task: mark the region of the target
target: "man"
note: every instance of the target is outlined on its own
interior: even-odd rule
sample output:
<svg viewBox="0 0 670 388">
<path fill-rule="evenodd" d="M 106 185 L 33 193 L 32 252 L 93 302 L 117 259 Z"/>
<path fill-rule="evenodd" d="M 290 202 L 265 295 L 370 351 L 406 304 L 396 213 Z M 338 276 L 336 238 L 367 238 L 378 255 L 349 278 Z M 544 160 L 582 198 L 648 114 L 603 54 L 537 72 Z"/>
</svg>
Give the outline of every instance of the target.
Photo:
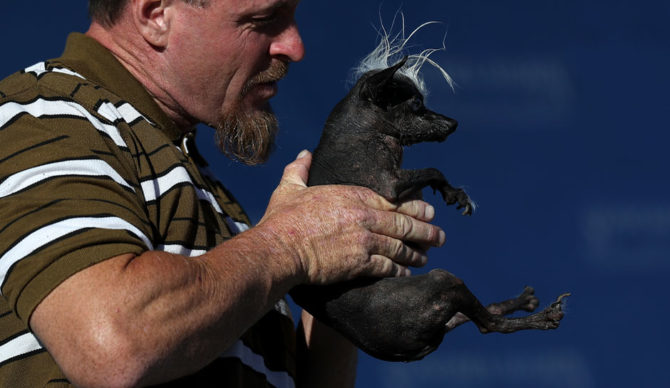
<svg viewBox="0 0 670 388">
<path fill-rule="evenodd" d="M 268 103 L 289 63 L 303 58 L 304 50 L 293 16 L 299 0 L 90 0 L 91 25 L 87 33 L 70 35 L 63 57 L 34 65 L 0 82 L 0 269 L 2 298 L 0 310 L 0 386 L 185 386 L 289 387 L 294 386 L 344 387 L 353 385 L 356 359 L 353 346 L 304 312 L 296 334 L 281 297 L 298 284 L 325 284 L 360 276 L 404 276 L 408 267 L 426 264 L 425 249 L 443 244 L 444 232 L 430 224 L 434 210 L 421 200 L 395 206 L 369 190 L 357 187 L 333 186 L 305 187 L 311 156 L 306 151 L 288 165 L 260 223 L 249 230 L 248 219 L 228 192 L 202 170 L 203 163 L 193 143 L 194 126 L 203 121 L 216 129 L 222 151 L 249 163 L 263 162 L 269 154 L 276 124 Z"/>
</svg>

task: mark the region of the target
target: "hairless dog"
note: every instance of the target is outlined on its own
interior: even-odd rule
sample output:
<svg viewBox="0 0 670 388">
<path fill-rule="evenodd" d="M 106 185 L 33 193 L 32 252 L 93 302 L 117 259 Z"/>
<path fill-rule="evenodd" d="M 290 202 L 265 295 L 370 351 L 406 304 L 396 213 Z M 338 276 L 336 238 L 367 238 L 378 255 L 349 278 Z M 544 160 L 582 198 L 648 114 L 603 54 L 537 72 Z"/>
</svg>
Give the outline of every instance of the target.
<svg viewBox="0 0 670 388">
<path fill-rule="evenodd" d="M 562 317 L 562 299 L 569 294 L 564 294 L 543 311 L 524 317 L 507 318 L 503 316 L 518 310 L 534 311 L 540 303 L 529 286 L 516 298 L 484 307 L 459 278 L 444 270 L 437 269 L 425 274 L 407 277 L 378 279 L 362 278 L 327 286 L 299 286 L 290 291 L 294 301 L 321 321 L 337 330 L 361 349 L 376 358 L 392 361 L 408 361 L 421 359 L 439 346 L 448 331 L 469 320 L 473 321 L 482 333 L 494 332 L 509 333 L 526 329 L 556 329 Z M 439 192 L 448 204 L 455 204 L 469 215 L 475 207 L 462 189 L 452 187 L 438 169 L 402 170 L 401 165 L 403 146 L 426 141 L 442 141 L 456 129 L 457 121 L 425 108 L 422 94 L 413 80 L 399 71 L 406 63 L 406 58 L 390 67 L 366 72 L 343 100 L 338 103 L 328 118 L 319 145 L 314 151 L 308 185 L 340 184 L 366 186 L 395 203 L 411 198 L 428 186 Z"/>
</svg>

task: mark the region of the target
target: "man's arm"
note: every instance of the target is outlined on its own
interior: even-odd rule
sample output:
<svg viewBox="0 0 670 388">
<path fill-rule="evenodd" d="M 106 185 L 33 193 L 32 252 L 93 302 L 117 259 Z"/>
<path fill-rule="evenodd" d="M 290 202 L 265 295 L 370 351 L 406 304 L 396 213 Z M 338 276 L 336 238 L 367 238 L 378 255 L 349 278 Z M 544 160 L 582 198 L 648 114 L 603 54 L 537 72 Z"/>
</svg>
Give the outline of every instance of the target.
<svg viewBox="0 0 670 388">
<path fill-rule="evenodd" d="M 298 330 L 297 383 L 298 388 L 318 387 L 323 388 L 341 388 L 354 387 L 356 378 L 357 360 L 357 348 L 349 341 L 334 330 L 318 321 L 304 310 Z"/>
<path fill-rule="evenodd" d="M 294 286 L 304 283 L 323 284 L 361 276 L 387 276 L 405 274 L 406 267 L 425 264 L 425 253 L 402 244 L 402 240 L 433 246 L 441 245 L 445 238 L 440 229 L 425 222 L 433 211 L 428 204 L 416 201 L 397 208 L 369 190 L 357 187 L 333 186 L 305 187 L 310 160 L 308 155 L 287 166 L 282 181 L 273 194 L 266 214 L 257 226 L 235 237 L 197 258 L 188 258 L 167 253 L 151 251 L 138 256 L 122 255 L 92 266 L 72 276 L 50 293 L 38 306 L 31 317 L 30 323 L 33 330 L 74 385 L 91 386 L 130 386 L 156 384 L 196 371 L 209 363 L 232 344 Z"/>
</svg>

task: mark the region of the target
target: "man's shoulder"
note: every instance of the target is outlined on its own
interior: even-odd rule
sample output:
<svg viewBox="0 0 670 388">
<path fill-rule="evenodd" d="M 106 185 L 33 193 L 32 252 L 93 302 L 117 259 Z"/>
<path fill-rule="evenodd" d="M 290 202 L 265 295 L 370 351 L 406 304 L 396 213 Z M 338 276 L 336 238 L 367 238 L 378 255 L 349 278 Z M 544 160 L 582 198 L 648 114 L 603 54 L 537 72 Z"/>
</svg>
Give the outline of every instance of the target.
<svg viewBox="0 0 670 388">
<path fill-rule="evenodd" d="M 118 132 L 124 126 L 119 123 L 132 127 L 135 123 L 142 122 L 154 126 L 152 122 L 129 103 L 123 100 L 114 93 L 87 79 L 79 73 L 55 60 L 37 63 L 11 75 L 0 82 L 0 128 L 3 128 L 26 114 L 36 119 L 79 118 L 92 124 L 96 129 L 110 136 L 119 146 L 126 147 Z"/>
<path fill-rule="evenodd" d="M 49 89 L 53 91 L 60 89 L 64 91 L 81 82 L 85 81 L 84 77 L 73 71 L 50 61 L 43 61 L 27 67 L 11 75 L 0 81 L 0 101 L 5 101 L 24 98 L 26 95 L 39 93 L 41 89 Z"/>
<path fill-rule="evenodd" d="M 121 101 L 115 94 L 92 82 L 77 72 L 54 60 L 36 63 L 21 70 L 0 81 L 0 105 L 9 102 L 27 103 L 39 99 L 53 100 L 58 99 L 75 102 L 89 109 L 99 105 L 104 101 L 115 103 Z"/>
</svg>

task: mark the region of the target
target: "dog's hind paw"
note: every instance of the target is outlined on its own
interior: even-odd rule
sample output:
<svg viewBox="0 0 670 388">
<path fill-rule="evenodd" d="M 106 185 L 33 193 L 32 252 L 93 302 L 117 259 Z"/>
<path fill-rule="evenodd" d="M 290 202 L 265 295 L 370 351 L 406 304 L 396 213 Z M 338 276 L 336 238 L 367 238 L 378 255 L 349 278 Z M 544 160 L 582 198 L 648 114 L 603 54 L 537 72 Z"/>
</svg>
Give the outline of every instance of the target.
<svg viewBox="0 0 670 388">
<path fill-rule="evenodd" d="M 539 305 L 539 299 L 535 296 L 534 292 L 535 292 L 534 288 L 527 285 L 524 289 L 523 293 L 519 295 L 516 300 L 518 304 L 514 305 L 514 310 L 523 310 L 529 312 L 534 311 Z"/>
<path fill-rule="evenodd" d="M 554 329 L 558 327 L 562 318 L 563 318 L 565 314 L 563 310 L 564 303 L 564 299 L 572 294 L 568 293 L 565 293 L 557 297 L 559 298 L 539 314 L 543 315 L 545 318 L 544 323 L 546 324 L 545 329 Z"/>
</svg>

